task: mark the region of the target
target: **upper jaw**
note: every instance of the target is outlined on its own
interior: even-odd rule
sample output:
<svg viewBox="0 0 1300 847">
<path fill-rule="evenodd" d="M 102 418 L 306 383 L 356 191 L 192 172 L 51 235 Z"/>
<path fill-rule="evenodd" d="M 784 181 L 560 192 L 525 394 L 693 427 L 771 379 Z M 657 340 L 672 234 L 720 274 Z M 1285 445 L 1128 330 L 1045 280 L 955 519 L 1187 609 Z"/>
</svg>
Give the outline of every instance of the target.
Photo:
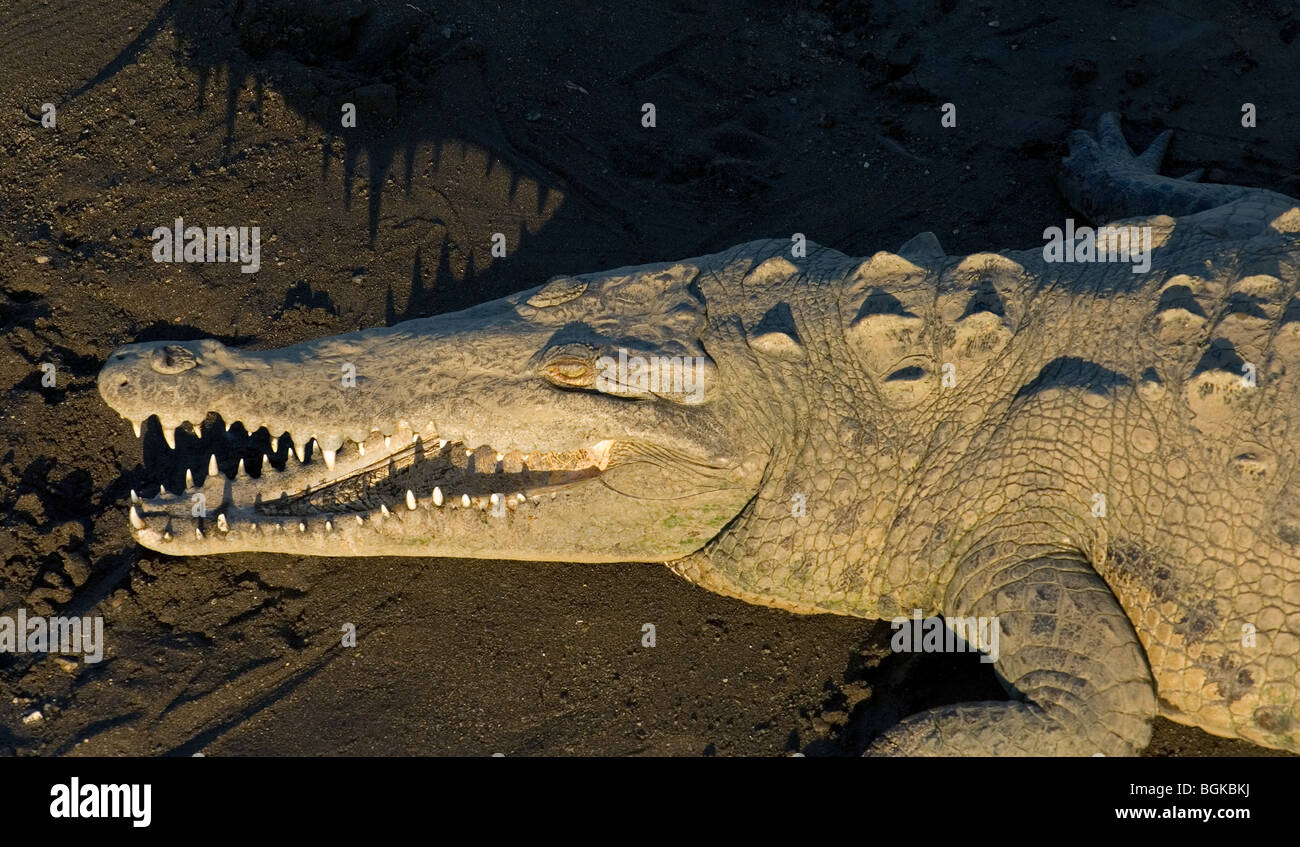
<svg viewBox="0 0 1300 847">
<path fill-rule="evenodd" d="M 317 439 L 284 433 L 273 437 L 263 426 L 248 434 L 249 426 L 237 420 L 226 424 L 209 416 L 209 424 L 191 434 L 187 425 L 178 450 L 173 432 L 158 464 L 183 467 L 184 489 L 176 484 L 179 473 L 172 474 L 174 496 L 170 500 L 165 486 L 141 505 L 157 507 L 187 499 L 195 492 L 202 493 L 207 503 L 253 510 L 262 514 L 286 514 L 363 512 L 402 501 L 409 490 L 423 496 L 460 500 L 462 494 L 475 499 L 496 493 L 531 496 L 599 474 L 606 468 L 616 441 L 604 439 L 525 451 L 500 441 L 501 447 L 441 437 L 432 423 L 417 429 L 402 419 L 390 434 L 376 427 L 369 437 L 358 441 L 347 440 L 336 448 L 323 448 Z M 149 441 L 152 425 L 140 428 Z M 142 502 L 133 492 L 133 502 Z"/>
</svg>

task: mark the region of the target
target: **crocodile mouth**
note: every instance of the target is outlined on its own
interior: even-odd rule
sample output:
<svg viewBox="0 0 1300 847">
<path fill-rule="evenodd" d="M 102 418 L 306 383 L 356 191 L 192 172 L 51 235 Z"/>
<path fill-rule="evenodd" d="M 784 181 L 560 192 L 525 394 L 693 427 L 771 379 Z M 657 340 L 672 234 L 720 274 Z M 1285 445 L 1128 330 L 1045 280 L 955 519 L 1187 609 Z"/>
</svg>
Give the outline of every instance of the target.
<svg viewBox="0 0 1300 847">
<path fill-rule="evenodd" d="M 251 429 L 241 421 L 226 422 L 213 412 L 196 428 L 187 422 L 177 429 L 165 430 L 153 415 L 136 430 L 144 439 L 145 465 L 164 479 L 153 496 L 142 497 L 133 489 L 128 520 L 136 537 L 170 542 L 178 531 L 192 532 L 200 540 L 242 530 L 332 531 L 348 521 L 363 526 L 396 517 L 415 517 L 409 513 L 473 510 L 502 514 L 540 503 L 541 499 L 601 477 L 620 442 L 607 439 L 565 450 L 522 450 L 485 444 L 472 447 L 440 435 L 430 427 L 418 432 L 402 421 L 386 433 L 377 428 L 363 441 L 344 440 L 333 449 L 325 449 L 312 436 L 272 435 L 265 426 Z"/>
</svg>

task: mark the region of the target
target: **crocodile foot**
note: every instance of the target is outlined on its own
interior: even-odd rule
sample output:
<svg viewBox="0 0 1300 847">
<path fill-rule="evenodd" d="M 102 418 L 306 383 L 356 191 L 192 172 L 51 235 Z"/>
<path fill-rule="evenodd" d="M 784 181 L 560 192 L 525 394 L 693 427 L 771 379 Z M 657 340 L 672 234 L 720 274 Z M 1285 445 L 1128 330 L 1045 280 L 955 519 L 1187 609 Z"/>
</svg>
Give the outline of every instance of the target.
<svg viewBox="0 0 1300 847">
<path fill-rule="evenodd" d="M 1070 137 L 1069 154 L 1061 160 L 1064 166 L 1059 178 L 1060 188 L 1071 206 L 1094 222 L 1101 223 L 1112 220 L 1162 214 L 1178 217 L 1192 214 L 1232 202 L 1256 190 L 1238 186 L 1197 183 L 1203 171 L 1199 169 L 1178 179 L 1159 175 L 1160 165 L 1173 133 L 1168 130 L 1162 132 L 1142 154 L 1134 154 L 1125 140 L 1117 113 L 1105 113 L 1100 119 L 1096 134 L 1077 129 Z"/>
</svg>

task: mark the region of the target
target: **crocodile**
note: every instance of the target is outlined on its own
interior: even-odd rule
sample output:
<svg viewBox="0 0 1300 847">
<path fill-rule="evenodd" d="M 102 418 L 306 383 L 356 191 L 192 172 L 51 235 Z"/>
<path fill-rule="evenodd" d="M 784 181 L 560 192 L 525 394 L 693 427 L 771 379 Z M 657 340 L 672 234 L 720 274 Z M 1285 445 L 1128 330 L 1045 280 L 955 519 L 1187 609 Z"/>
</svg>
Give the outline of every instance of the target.
<svg viewBox="0 0 1300 847">
<path fill-rule="evenodd" d="M 171 447 L 178 427 L 238 427 L 263 458 L 222 470 L 214 457 L 187 470 L 186 490 L 131 497 L 128 520 L 139 545 L 174 556 L 254 551 L 313 556 L 417 556 L 576 562 L 659 562 L 703 589 L 795 613 L 993 621 L 964 635 L 989 658 L 1010 699 L 943 706 L 913 714 L 880 734 L 865 752 L 884 755 L 1134 755 L 1148 744 L 1155 715 L 1271 748 L 1300 752 L 1300 203 L 1277 192 L 1159 175 L 1168 132 L 1134 155 L 1114 114 L 1103 115 L 1096 132 L 1073 132 L 1059 184 L 1068 202 L 1089 219 L 1132 229 L 1151 266 L 1043 249 L 948 256 L 930 232 L 891 252 L 856 259 L 798 237 L 753 241 L 713 255 L 565 277 L 467 310 L 256 352 L 210 340 L 137 342 L 112 352 L 98 379 L 102 398 L 137 429 L 154 416 Z"/>
</svg>

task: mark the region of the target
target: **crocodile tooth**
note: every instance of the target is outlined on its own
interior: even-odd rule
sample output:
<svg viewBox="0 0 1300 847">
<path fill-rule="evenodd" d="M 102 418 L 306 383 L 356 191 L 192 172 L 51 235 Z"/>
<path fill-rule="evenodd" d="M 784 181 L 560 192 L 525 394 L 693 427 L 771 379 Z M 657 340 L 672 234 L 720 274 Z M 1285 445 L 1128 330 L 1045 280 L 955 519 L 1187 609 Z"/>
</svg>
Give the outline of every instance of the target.
<svg viewBox="0 0 1300 847">
<path fill-rule="evenodd" d="M 417 505 L 415 496 L 412 490 L 408 489 L 406 492 L 406 504 L 409 510 L 415 510 Z"/>
<path fill-rule="evenodd" d="M 278 452 L 278 446 L 279 440 L 278 436 L 272 436 L 270 439 L 271 452 Z"/>
<path fill-rule="evenodd" d="M 140 499 L 135 489 L 130 489 L 130 500 L 132 504 L 138 503 Z"/>
<path fill-rule="evenodd" d="M 504 458 L 504 454 L 500 452 L 496 452 L 496 460 L 498 463 L 502 462 Z"/>
<path fill-rule="evenodd" d="M 520 503 L 527 501 L 527 496 L 522 492 L 517 492 L 516 497 Z"/>
<path fill-rule="evenodd" d="M 215 454 L 210 454 L 208 466 L 208 476 L 217 476 L 218 470 Z"/>
<path fill-rule="evenodd" d="M 139 513 L 135 505 L 134 504 L 130 507 L 129 514 L 130 525 L 137 530 L 141 530 L 145 528 L 145 523 Z"/>
<path fill-rule="evenodd" d="M 141 435 L 141 422 L 133 420 L 131 422 L 135 436 L 135 437 L 139 438 Z"/>
<path fill-rule="evenodd" d="M 444 501 L 444 497 L 440 487 L 435 486 L 433 493 L 433 501 L 435 505 L 441 507 Z"/>
<path fill-rule="evenodd" d="M 306 444 L 297 442 L 295 442 L 294 448 L 294 452 L 300 464 L 305 462 L 305 456 Z"/>
<path fill-rule="evenodd" d="M 418 433 L 414 433 L 412 437 L 412 444 L 418 444 L 420 440 L 420 437 Z"/>
<path fill-rule="evenodd" d="M 194 481 L 191 469 L 187 468 L 185 478 L 185 489 L 193 488 L 195 484 Z"/>
<path fill-rule="evenodd" d="M 195 528 L 195 534 L 197 539 L 202 540 L 204 537 L 202 530 L 197 525 Z"/>
<path fill-rule="evenodd" d="M 469 508 L 471 504 L 470 498 L 468 494 L 462 494 L 461 503 L 464 508 Z"/>
<path fill-rule="evenodd" d="M 219 530 L 226 533 L 229 529 L 228 522 L 224 514 L 218 514 L 217 519 L 217 525 Z"/>
<path fill-rule="evenodd" d="M 362 516 L 360 515 L 356 515 L 355 517 L 358 524 L 359 525 L 364 525 L 364 520 Z"/>
<path fill-rule="evenodd" d="M 176 427 L 170 427 L 163 425 L 162 430 L 165 441 L 170 449 L 174 450 L 176 446 L 175 439 L 175 435 Z"/>
<path fill-rule="evenodd" d="M 271 460 L 269 456 L 265 452 L 262 456 L 263 465 L 262 463 L 262 472 L 264 476 L 267 473 L 272 469 Z"/>
<path fill-rule="evenodd" d="M 298 527 L 300 532 L 305 532 L 306 530 L 306 526 L 305 522 L 299 522 Z"/>
<path fill-rule="evenodd" d="M 381 503 L 381 511 L 382 515 L 386 517 L 390 515 L 390 513 L 386 505 Z"/>
<path fill-rule="evenodd" d="M 165 486 L 160 483 L 159 493 L 158 497 L 167 497 L 167 492 Z"/>
<path fill-rule="evenodd" d="M 162 537 L 164 541 L 168 541 L 172 540 L 173 536 L 170 532 L 165 530 Z"/>
<path fill-rule="evenodd" d="M 237 466 L 235 474 L 235 478 L 242 476 L 248 475 L 245 465 L 244 459 L 241 457 Z"/>
<path fill-rule="evenodd" d="M 359 450 L 359 455 L 364 456 L 365 454 L 365 447 L 363 442 L 357 442 L 358 452 Z"/>
<path fill-rule="evenodd" d="M 384 441 L 385 449 L 389 449 L 391 446 L 391 436 L 385 436 Z"/>
<path fill-rule="evenodd" d="M 327 519 L 325 523 L 325 527 L 327 531 L 332 531 L 333 525 L 332 520 Z"/>
<path fill-rule="evenodd" d="M 336 450 L 322 449 L 322 453 L 327 469 L 331 470 L 335 467 L 336 454 Z"/>
</svg>

